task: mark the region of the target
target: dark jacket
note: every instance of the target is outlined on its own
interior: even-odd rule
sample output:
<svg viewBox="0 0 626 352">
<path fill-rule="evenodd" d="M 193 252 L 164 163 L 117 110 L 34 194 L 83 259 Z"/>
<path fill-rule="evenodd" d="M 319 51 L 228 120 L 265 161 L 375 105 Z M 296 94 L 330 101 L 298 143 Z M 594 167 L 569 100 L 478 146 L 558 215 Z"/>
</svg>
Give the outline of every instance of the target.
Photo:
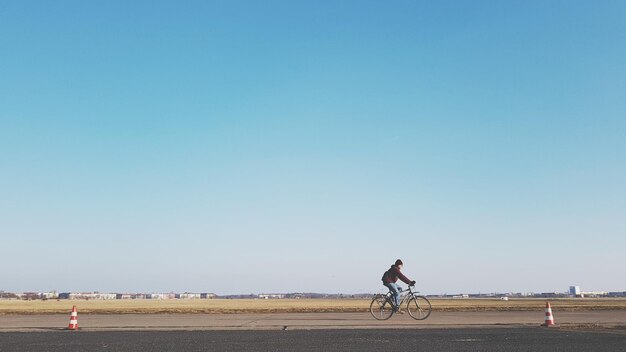
<svg viewBox="0 0 626 352">
<path fill-rule="evenodd" d="M 390 269 L 384 274 L 382 279 L 384 284 L 385 283 L 395 283 L 399 280 L 398 279 L 402 280 L 405 284 L 410 284 L 411 280 L 410 280 L 405 276 L 403 275 L 398 267 L 394 265 L 392 265 Z"/>
</svg>

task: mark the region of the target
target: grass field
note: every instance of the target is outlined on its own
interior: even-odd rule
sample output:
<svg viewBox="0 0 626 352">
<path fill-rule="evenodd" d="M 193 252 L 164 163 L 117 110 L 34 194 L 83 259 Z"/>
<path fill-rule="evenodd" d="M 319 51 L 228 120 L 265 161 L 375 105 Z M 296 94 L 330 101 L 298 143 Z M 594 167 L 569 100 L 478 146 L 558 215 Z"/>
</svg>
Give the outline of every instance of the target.
<svg viewBox="0 0 626 352">
<path fill-rule="evenodd" d="M 81 314 L 144 314 L 167 313 L 278 313 L 301 312 L 368 312 L 370 300 L 360 299 L 273 299 L 268 300 L 252 299 L 241 299 L 235 300 L 221 299 L 197 300 L 57 300 L 40 301 L 0 300 L 0 315 L 13 314 L 61 314 L 68 313 L 75 304 Z M 505 301 L 494 299 L 431 299 L 433 310 L 438 311 L 517 311 L 540 310 L 545 307 L 546 299 L 512 299 Z M 621 310 L 626 309 L 626 299 L 610 298 L 612 299 L 550 299 L 553 309 L 570 311 L 579 310 Z"/>
</svg>

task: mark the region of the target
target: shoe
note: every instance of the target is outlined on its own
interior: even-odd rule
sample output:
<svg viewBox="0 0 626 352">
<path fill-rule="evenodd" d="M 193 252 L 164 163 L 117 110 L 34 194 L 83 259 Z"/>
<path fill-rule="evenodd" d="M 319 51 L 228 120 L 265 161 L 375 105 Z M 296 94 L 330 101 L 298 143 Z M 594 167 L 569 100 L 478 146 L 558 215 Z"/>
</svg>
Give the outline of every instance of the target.
<svg viewBox="0 0 626 352">
<path fill-rule="evenodd" d="M 394 308 L 393 312 L 399 314 L 404 314 L 404 312 L 399 308 Z"/>
</svg>

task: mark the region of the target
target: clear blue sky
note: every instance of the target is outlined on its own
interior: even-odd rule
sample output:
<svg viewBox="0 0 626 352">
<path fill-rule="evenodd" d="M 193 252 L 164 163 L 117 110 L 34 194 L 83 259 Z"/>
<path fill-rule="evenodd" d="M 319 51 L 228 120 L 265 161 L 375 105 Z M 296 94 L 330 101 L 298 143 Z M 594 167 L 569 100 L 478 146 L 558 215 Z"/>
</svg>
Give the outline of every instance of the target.
<svg viewBox="0 0 626 352">
<path fill-rule="evenodd" d="M 568 285 L 580 285 L 583 290 L 626 290 L 623 263 L 626 238 L 626 2 L 617 1 L 106 1 L 3 1 L 0 5 L 0 233 L 2 246 L 0 284 L 4 290 L 207 291 L 220 294 L 281 291 L 360 292 L 383 290 L 379 277 L 397 257 L 405 261 L 405 273 L 427 293 L 566 290 Z"/>
</svg>

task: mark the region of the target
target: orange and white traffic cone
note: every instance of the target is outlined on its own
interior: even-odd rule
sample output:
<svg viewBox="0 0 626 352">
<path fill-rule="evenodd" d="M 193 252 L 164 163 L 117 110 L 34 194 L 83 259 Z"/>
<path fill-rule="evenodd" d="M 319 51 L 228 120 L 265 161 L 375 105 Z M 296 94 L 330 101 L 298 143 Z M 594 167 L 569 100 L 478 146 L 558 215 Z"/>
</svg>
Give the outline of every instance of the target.
<svg viewBox="0 0 626 352">
<path fill-rule="evenodd" d="M 70 320 L 68 330 L 76 330 L 78 329 L 77 314 L 76 306 L 73 306 L 70 317 Z"/>
<path fill-rule="evenodd" d="M 549 302 L 546 302 L 545 315 L 545 323 L 541 325 L 544 326 L 549 327 L 555 325 L 554 317 L 552 313 L 551 307 Z"/>
</svg>

